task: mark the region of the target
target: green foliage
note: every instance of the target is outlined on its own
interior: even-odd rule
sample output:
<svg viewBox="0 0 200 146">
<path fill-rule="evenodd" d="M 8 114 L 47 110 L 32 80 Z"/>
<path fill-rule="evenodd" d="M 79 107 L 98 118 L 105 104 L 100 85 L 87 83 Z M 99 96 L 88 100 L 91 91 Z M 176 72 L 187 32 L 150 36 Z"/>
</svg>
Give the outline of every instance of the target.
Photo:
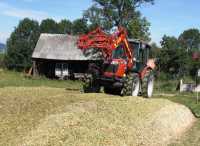
<svg viewBox="0 0 200 146">
<path fill-rule="evenodd" d="M 152 3 L 155 1 L 153 0 L 94 0 L 94 2 L 98 5 L 96 6 L 103 10 L 103 14 L 102 14 L 106 20 L 112 22 L 113 26 L 117 26 L 120 25 L 126 27 L 131 20 L 135 17 L 135 13 L 137 13 L 136 8 L 140 6 L 141 4 L 146 3 Z"/>
<path fill-rule="evenodd" d="M 58 24 L 59 29 L 59 33 L 64 34 L 71 34 L 72 32 L 72 22 L 68 20 L 61 20 Z"/>
<path fill-rule="evenodd" d="M 5 58 L 5 65 L 6 65 L 8 69 L 12 69 L 21 70 L 27 68 L 31 66 L 31 55 L 36 44 L 38 40 L 40 33 L 39 25 L 37 21 L 31 20 L 27 18 L 24 18 L 15 29 L 11 35 L 7 42 L 7 52 Z"/>
<path fill-rule="evenodd" d="M 40 29 L 41 33 L 53 33 L 51 34 L 59 33 L 59 28 L 57 22 L 56 22 L 52 19 L 46 19 L 42 21 L 40 25 Z"/>
<path fill-rule="evenodd" d="M 149 41 L 151 40 L 149 36 L 150 36 L 149 30 L 150 24 L 146 19 L 147 18 L 142 18 L 140 16 L 136 17 L 137 18 L 131 20 L 128 25 L 127 28 L 128 34 L 130 38 L 140 39 L 145 41 Z"/>
<path fill-rule="evenodd" d="M 72 31 L 74 35 L 83 34 L 87 33 L 88 31 L 88 29 L 87 20 L 83 19 L 75 19 L 77 20 L 73 21 Z"/>
<path fill-rule="evenodd" d="M 180 46 L 179 41 L 176 39 L 178 38 L 176 38 L 172 36 L 172 37 L 164 35 L 161 41 L 161 45 L 163 49 L 168 49 L 173 50 L 174 48 L 174 50 L 179 48 Z"/>
<path fill-rule="evenodd" d="M 188 56 L 186 51 L 182 49 L 162 49 L 159 56 L 160 60 L 160 69 L 165 72 L 172 75 L 172 76 L 177 77 L 176 75 L 181 76 L 188 74 L 189 70 L 189 66 L 190 60 L 189 56 Z"/>
<path fill-rule="evenodd" d="M 88 32 L 88 28 L 87 21 L 88 20 L 84 19 L 80 18 L 82 19 L 77 19 L 72 22 L 68 20 L 62 20 L 58 23 L 52 19 L 47 19 L 42 21 L 40 27 L 41 34 L 42 33 L 47 33 L 56 34 L 54 33 L 60 34 L 58 33 L 63 34 L 71 34 L 75 35 L 87 33 Z"/>
<path fill-rule="evenodd" d="M 4 59 L 5 55 L 3 53 L 1 54 L 0 52 L 0 68 L 3 68 L 4 66 Z"/>
<path fill-rule="evenodd" d="M 161 49 L 162 48 L 158 47 L 156 43 L 152 43 L 151 46 L 150 54 L 150 58 L 157 58 L 160 54 Z"/>
<path fill-rule="evenodd" d="M 176 76 L 190 75 L 194 77 L 196 73 L 198 68 L 200 68 L 200 62 L 192 60 L 192 52 L 195 51 L 199 50 L 200 44 L 200 34 L 198 29 L 190 29 L 185 31 L 180 35 L 178 39 L 176 37 L 172 37 L 164 35 L 161 42 L 162 49 L 160 51 L 159 55 L 158 55 L 160 60 L 159 62 L 160 70 L 164 72 L 172 75 L 178 77 Z"/>
<path fill-rule="evenodd" d="M 199 51 L 200 47 L 200 31 L 197 29 L 189 29 L 185 31 L 179 36 L 179 40 L 182 48 L 186 49 L 188 51 Z"/>
<path fill-rule="evenodd" d="M 136 8 L 141 6 L 141 4 L 146 3 L 152 3 L 155 1 L 153 0 L 94 0 L 94 5 L 92 5 L 89 9 L 85 11 L 84 16 L 89 22 L 90 23 L 90 27 L 93 28 L 97 26 L 100 26 L 106 30 L 109 30 L 115 26 L 121 26 L 126 27 L 129 33 L 129 37 L 138 39 L 142 39 L 146 41 L 150 41 L 149 34 L 150 36 L 149 29 L 150 23 L 145 19 L 147 18 L 143 18 L 140 13 Z"/>
<path fill-rule="evenodd" d="M 103 13 L 103 9 L 99 8 L 98 8 L 97 4 L 92 5 L 88 10 L 87 10 L 83 13 L 83 17 L 89 21 L 90 22 L 89 26 L 89 30 L 93 30 L 97 28 L 98 27 L 105 28 L 103 29 L 110 30 L 108 29 L 112 28 L 112 22 L 110 21 L 108 21 L 104 18 Z"/>
</svg>

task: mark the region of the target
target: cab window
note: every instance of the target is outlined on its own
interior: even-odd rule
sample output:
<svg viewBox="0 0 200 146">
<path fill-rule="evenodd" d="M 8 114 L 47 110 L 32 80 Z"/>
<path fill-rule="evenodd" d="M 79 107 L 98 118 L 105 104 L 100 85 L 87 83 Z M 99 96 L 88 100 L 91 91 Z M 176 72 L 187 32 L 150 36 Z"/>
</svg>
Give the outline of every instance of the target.
<svg viewBox="0 0 200 146">
<path fill-rule="evenodd" d="M 124 45 L 119 45 L 113 52 L 112 57 L 115 59 L 127 59 L 123 46 Z"/>
<path fill-rule="evenodd" d="M 138 55 L 139 51 L 138 53 L 140 46 L 140 44 L 135 42 L 130 42 L 130 45 L 132 50 L 134 54 L 134 56 L 137 60 L 138 59 Z"/>
<path fill-rule="evenodd" d="M 141 44 L 141 48 L 139 52 L 139 60 L 141 63 L 142 64 L 146 64 L 147 61 L 149 56 L 149 49 L 150 49 L 147 45 L 143 44 Z"/>
</svg>

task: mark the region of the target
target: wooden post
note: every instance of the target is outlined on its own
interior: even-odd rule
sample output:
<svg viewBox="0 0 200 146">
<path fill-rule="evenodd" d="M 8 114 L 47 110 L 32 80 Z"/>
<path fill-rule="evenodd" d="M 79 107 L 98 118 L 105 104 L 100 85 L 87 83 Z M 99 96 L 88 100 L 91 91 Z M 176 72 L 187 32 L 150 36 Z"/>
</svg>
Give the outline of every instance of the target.
<svg viewBox="0 0 200 146">
<path fill-rule="evenodd" d="M 35 76 L 33 77 L 38 76 L 38 72 L 37 65 L 36 61 L 33 61 L 33 76 Z"/>
</svg>

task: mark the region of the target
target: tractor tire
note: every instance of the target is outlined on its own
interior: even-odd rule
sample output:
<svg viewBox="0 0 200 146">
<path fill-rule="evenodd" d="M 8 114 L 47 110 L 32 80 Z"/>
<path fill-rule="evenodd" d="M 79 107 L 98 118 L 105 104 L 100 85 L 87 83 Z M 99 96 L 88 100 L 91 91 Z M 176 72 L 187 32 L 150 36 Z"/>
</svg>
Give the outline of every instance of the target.
<svg viewBox="0 0 200 146">
<path fill-rule="evenodd" d="M 100 91 L 100 86 L 94 78 L 92 77 L 93 78 L 89 78 L 85 79 L 84 83 L 83 88 L 84 93 L 99 93 Z"/>
<path fill-rule="evenodd" d="M 154 77 L 153 73 L 150 73 L 148 76 L 143 79 L 142 84 L 142 95 L 145 97 L 149 98 L 153 96 L 154 82 Z"/>
<path fill-rule="evenodd" d="M 125 96 L 138 96 L 138 95 L 140 91 L 140 79 L 138 74 L 134 73 L 135 74 L 131 74 L 127 75 L 122 91 L 122 95 Z"/>
<path fill-rule="evenodd" d="M 89 64 L 88 70 L 86 76 L 85 75 L 84 80 L 83 91 L 86 93 L 99 93 L 101 88 L 101 87 L 98 81 L 99 74 L 99 70 L 97 69 L 95 64 Z"/>
</svg>

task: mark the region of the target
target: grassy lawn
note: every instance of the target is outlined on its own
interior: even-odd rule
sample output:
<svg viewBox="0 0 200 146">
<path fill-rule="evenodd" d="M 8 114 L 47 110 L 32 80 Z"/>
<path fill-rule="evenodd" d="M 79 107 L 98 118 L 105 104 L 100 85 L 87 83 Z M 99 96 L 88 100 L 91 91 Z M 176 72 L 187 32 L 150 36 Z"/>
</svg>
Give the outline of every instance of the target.
<svg viewBox="0 0 200 146">
<path fill-rule="evenodd" d="M 74 89 L 80 89 L 81 87 L 81 82 L 77 81 L 68 81 L 54 80 L 50 80 L 46 78 L 42 77 L 35 78 L 31 78 L 25 77 L 25 75 L 23 73 L 8 71 L 1 69 L 0 70 L 0 88 L 5 87 L 24 87 L 36 87 L 40 86 L 51 87 L 61 88 Z"/>
</svg>

